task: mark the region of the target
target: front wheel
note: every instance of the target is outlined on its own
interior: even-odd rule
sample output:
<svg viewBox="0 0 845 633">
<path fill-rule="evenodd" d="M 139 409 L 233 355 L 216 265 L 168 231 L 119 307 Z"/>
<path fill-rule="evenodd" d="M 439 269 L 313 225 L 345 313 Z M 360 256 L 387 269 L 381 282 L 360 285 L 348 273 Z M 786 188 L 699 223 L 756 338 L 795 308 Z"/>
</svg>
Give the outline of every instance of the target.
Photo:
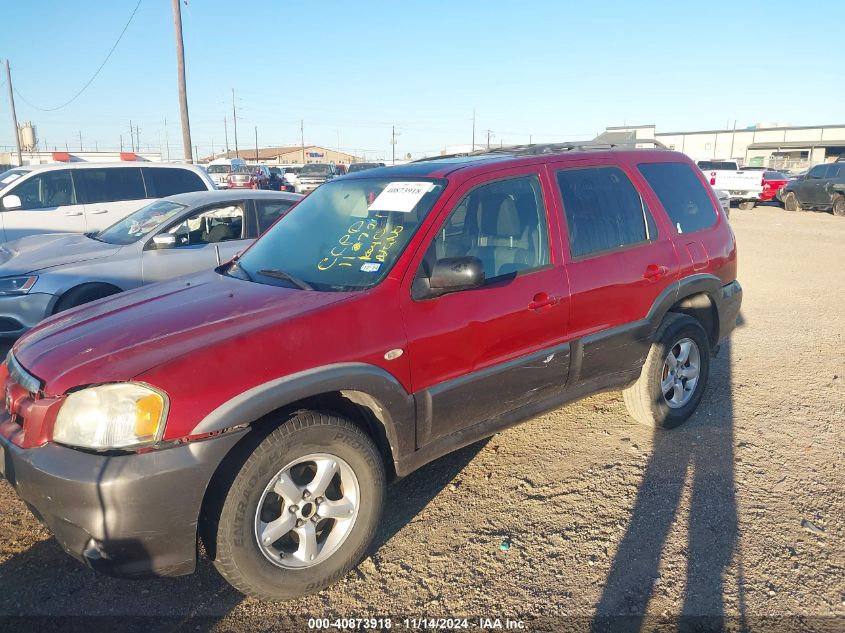
<svg viewBox="0 0 845 633">
<path fill-rule="evenodd" d="M 698 406 L 707 383 L 709 372 L 709 338 L 699 321 L 687 315 L 670 312 L 659 327 L 638 381 L 623 391 L 623 398 L 630 415 L 643 424 L 661 428 L 672 428 L 679 425 L 689 418 Z"/>
<path fill-rule="evenodd" d="M 244 594 L 270 600 L 287 600 L 318 591 L 337 581 L 363 557 L 373 539 L 381 515 L 385 484 L 384 466 L 376 446 L 366 434 L 348 420 L 328 413 L 306 411 L 298 413 L 272 432 L 258 445 L 235 477 L 226 494 L 214 531 L 214 565 L 228 582 Z"/>
<path fill-rule="evenodd" d="M 797 198 L 793 192 L 787 192 L 782 198 L 785 210 L 792 212 L 797 212 L 801 211 L 801 208 Z"/>
</svg>

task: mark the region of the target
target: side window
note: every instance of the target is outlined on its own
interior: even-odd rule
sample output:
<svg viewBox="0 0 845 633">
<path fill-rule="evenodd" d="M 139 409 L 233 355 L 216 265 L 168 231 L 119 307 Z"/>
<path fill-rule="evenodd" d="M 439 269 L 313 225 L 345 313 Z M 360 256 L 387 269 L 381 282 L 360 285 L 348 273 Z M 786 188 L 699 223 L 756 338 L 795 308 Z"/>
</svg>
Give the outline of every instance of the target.
<svg viewBox="0 0 845 633">
<path fill-rule="evenodd" d="M 619 167 L 600 167 L 565 169 L 557 172 L 557 181 L 563 202 L 568 229 L 571 254 L 573 258 L 582 257 L 656 239 L 657 230 L 650 212 L 641 196 L 625 173 Z"/>
<path fill-rule="evenodd" d="M 807 178 L 814 179 L 823 178 L 825 173 L 827 169 L 827 165 L 817 165 L 809 170 L 807 174 Z"/>
<path fill-rule="evenodd" d="M 10 193 L 19 196 L 22 203 L 21 210 L 34 210 L 76 204 L 77 200 L 71 176 L 69 170 L 59 170 L 57 171 L 49 171 L 29 179 L 13 189 Z"/>
<path fill-rule="evenodd" d="M 240 202 L 208 207 L 171 227 L 165 232 L 176 235 L 177 241 L 177 247 L 216 243 L 243 238 L 244 222 L 244 203 Z"/>
<path fill-rule="evenodd" d="M 474 256 L 481 260 L 487 280 L 532 270 L 547 265 L 550 261 L 546 212 L 539 180 L 535 174 L 495 182 L 477 187 L 461 200 L 449 216 L 431 245 L 423 266 L 428 274 L 435 260 L 447 257 Z"/>
<path fill-rule="evenodd" d="M 265 231 L 280 217 L 286 214 L 293 204 L 293 201 L 255 201 L 258 219 L 258 227 L 259 235 Z"/>
<path fill-rule="evenodd" d="M 689 166 L 683 163 L 645 163 L 637 166 L 654 191 L 670 218 L 678 233 L 685 234 L 708 228 L 715 224 L 719 213 L 707 190 Z"/>
<path fill-rule="evenodd" d="M 80 169 L 76 170 L 75 178 L 84 183 L 85 198 L 84 203 L 98 203 L 144 199 L 146 195 L 140 170 L 136 168 L 106 168 L 98 169 Z"/>
<path fill-rule="evenodd" d="M 149 197 L 161 198 L 181 193 L 207 190 L 207 187 L 199 176 L 190 170 L 178 168 L 143 168 L 144 176 Z"/>
</svg>

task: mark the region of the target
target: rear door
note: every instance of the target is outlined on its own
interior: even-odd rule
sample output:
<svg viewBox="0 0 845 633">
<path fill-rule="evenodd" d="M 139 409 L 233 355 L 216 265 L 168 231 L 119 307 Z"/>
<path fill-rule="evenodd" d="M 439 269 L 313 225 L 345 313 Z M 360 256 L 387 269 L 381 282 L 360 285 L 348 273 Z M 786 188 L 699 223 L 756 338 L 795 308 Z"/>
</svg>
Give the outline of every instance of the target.
<svg viewBox="0 0 845 633">
<path fill-rule="evenodd" d="M 447 208 L 449 214 L 439 222 L 411 266 L 418 276 L 428 276 L 436 260 L 446 257 L 475 256 L 482 261 L 487 282 L 480 288 L 417 300 L 411 295 L 411 279 L 406 279 L 399 299 L 407 332 L 413 389 L 419 402 L 417 442 L 420 446 L 563 391 L 569 367 L 567 324 L 569 314 L 568 285 L 559 250 L 558 227 L 547 211 L 549 191 L 546 176 L 538 167 L 505 170 L 469 181 L 453 196 Z"/>
<path fill-rule="evenodd" d="M 74 178 L 83 197 L 86 222 L 88 230 L 100 230 L 113 224 L 145 205 L 147 196 L 139 167 L 104 167 L 102 168 L 82 168 L 74 170 Z"/>
<path fill-rule="evenodd" d="M 18 210 L 4 210 L 0 214 L 5 232 L 5 241 L 11 241 L 31 234 L 63 232 L 85 232 L 87 228 L 83 205 L 80 201 L 70 169 L 44 171 L 18 183 L 4 195 L 18 195 L 22 204 Z"/>
<path fill-rule="evenodd" d="M 574 354 L 572 378 L 581 382 L 594 381 L 595 386 L 613 385 L 626 378 L 639 368 L 648 349 L 649 328 L 645 320 L 653 304 L 677 279 L 679 267 L 678 256 L 670 238 L 670 229 L 662 219 L 656 222 L 648 192 L 637 173 L 615 161 L 597 158 L 559 166 L 550 165 L 566 224 L 568 255 L 567 267 L 571 294 L 570 334 L 579 346 Z"/>
<path fill-rule="evenodd" d="M 142 255 L 142 274 L 144 284 L 171 279 L 180 275 L 213 269 L 220 262 L 227 261 L 251 243 L 246 225 L 246 201 L 233 201 L 206 206 L 171 224 L 157 233 L 175 235 L 177 244 L 171 248 L 157 248 L 150 235 Z"/>
</svg>

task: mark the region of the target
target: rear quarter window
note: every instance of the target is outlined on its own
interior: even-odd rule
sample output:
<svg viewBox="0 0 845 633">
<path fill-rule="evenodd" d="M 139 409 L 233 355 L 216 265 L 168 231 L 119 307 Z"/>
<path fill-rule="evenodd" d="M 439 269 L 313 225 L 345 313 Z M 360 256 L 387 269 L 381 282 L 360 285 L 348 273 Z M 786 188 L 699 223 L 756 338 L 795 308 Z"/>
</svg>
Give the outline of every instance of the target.
<svg viewBox="0 0 845 633">
<path fill-rule="evenodd" d="M 207 190 L 207 186 L 197 174 L 190 170 L 178 168 L 143 168 L 144 176 L 149 197 L 160 198 L 183 193 Z"/>
<path fill-rule="evenodd" d="M 101 203 L 144 199 L 146 195 L 140 169 L 128 167 L 121 168 L 88 168 L 75 170 L 74 178 L 84 183 L 85 203 Z"/>
<path fill-rule="evenodd" d="M 691 233 L 711 227 L 716 223 L 718 212 L 706 188 L 691 166 L 684 163 L 643 163 L 637 167 L 659 199 L 676 230 L 681 234 Z"/>
</svg>

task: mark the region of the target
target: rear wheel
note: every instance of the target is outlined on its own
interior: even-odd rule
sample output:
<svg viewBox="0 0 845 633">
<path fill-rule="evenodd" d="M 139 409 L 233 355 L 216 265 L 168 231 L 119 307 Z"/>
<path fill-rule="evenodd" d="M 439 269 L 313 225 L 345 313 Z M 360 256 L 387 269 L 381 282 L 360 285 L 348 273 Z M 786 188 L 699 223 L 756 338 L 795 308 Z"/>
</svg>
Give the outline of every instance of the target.
<svg viewBox="0 0 845 633">
<path fill-rule="evenodd" d="M 105 284 L 85 284 L 71 289 L 64 294 L 57 303 L 54 309 L 53 314 L 54 314 L 103 298 L 122 292 L 119 288 Z"/>
<path fill-rule="evenodd" d="M 845 196 L 838 195 L 833 198 L 832 209 L 833 215 L 840 217 L 845 217 Z"/>
<path fill-rule="evenodd" d="M 783 200 L 784 208 L 788 211 L 793 212 L 797 212 L 802 210 L 799 203 L 797 198 L 793 192 L 788 192 L 783 196 Z"/>
<path fill-rule="evenodd" d="M 623 397 L 629 413 L 639 422 L 654 427 L 671 428 L 679 425 L 691 416 L 700 402 L 709 374 L 709 338 L 699 321 L 687 315 L 670 312 L 658 330 L 637 383 L 623 391 Z"/>
<path fill-rule="evenodd" d="M 245 594 L 272 600 L 287 600 L 318 591 L 338 580 L 363 557 L 373 538 L 381 515 L 385 483 L 384 467 L 377 449 L 370 438 L 348 420 L 328 413 L 301 411 L 269 434 L 254 450 L 235 477 L 227 491 L 211 536 L 214 540 L 214 565 L 228 582 Z"/>
</svg>

